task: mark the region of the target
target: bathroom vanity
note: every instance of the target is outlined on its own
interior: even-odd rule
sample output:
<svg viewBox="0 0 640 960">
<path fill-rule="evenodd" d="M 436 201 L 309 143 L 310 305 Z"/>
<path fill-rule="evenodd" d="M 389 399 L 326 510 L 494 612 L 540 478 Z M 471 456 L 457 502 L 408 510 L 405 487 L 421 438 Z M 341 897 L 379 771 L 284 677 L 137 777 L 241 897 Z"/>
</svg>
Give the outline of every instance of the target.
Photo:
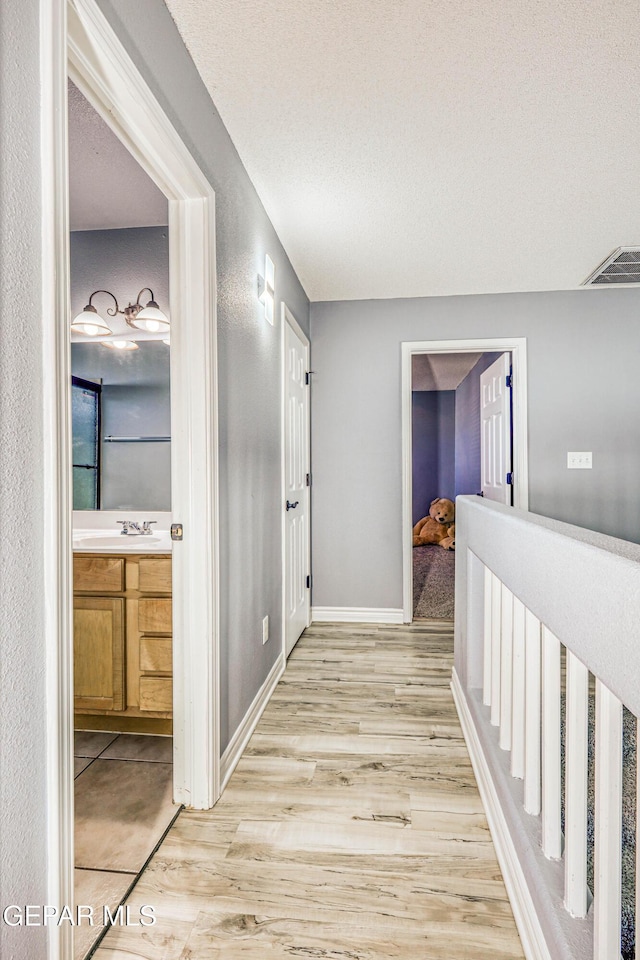
<svg viewBox="0 0 640 960">
<path fill-rule="evenodd" d="M 76 729 L 109 730 L 128 732 L 168 734 L 172 732 L 172 575 L 171 542 L 168 533 L 158 532 L 151 536 L 118 536 L 115 530 L 74 531 L 74 695 Z"/>
</svg>

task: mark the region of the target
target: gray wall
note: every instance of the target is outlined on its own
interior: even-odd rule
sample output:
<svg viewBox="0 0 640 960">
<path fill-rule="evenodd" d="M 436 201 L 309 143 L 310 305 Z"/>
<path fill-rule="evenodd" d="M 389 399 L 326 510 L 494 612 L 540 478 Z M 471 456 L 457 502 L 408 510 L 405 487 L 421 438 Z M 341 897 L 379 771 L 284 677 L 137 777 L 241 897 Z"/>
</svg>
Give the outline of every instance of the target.
<svg viewBox="0 0 640 960">
<path fill-rule="evenodd" d="M 102 379 L 102 436 L 171 435 L 169 363 L 170 348 L 160 341 L 140 341 L 138 350 L 121 353 L 106 349 L 98 342 L 72 343 L 72 374 L 83 379 Z M 169 254 L 166 228 L 152 227 L 120 230 L 73 232 L 70 239 L 71 293 L 72 316 L 81 311 L 92 291 L 104 288 L 114 293 L 121 307 L 134 300 L 142 286 L 150 286 L 161 308 L 169 311 Z M 123 444 L 102 442 L 101 447 L 101 509 L 130 509 L 166 511 L 171 510 L 170 443 Z M 112 305 L 111 299 L 100 295 L 93 301 L 104 317 L 106 307 Z"/>
<path fill-rule="evenodd" d="M 105 0 L 100 4 L 173 122 L 191 148 L 216 191 L 221 453 L 222 735 L 223 748 L 277 658 L 281 625 L 280 528 L 280 328 L 266 325 L 256 298 L 256 278 L 267 251 L 276 263 L 276 299 L 285 300 L 303 328 L 308 329 L 308 301 L 214 107 L 191 62 L 165 5 L 157 0 Z M 3 904 L 47 904 L 47 797 L 46 654 L 43 625 L 51 607 L 46 599 L 42 549 L 45 492 L 42 444 L 48 413 L 44 403 L 42 321 L 41 98 L 40 0 L 2 0 L 0 43 L 0 361 L 0 555 L 2 563 L 0 582 L 0 824 L 1 846 L 0 895 Z M 11 928 L 0 924 L 0 954 L 15 960 L 45 960 L 45 928 Z M 261 644 L 261 620 L 266 612 L 271 616 L 271 641 Z"/>
<path fill-rule="evenodd" d="M 321 606 L 402 607 L 401 426 L 400 345 L 402 341 L 516 336 L 528 338 L 530 510 L 544 515 L 631 540 L 640 541 L 640 381 L 640 290 L 587 289 L 567 292 L 322 303 L 312 304 L 313 371 L 312 434 L 313 477 L 313 604 Z M 593 450 L 593 470 L 566 470 L 566 452 L 572 450 Z"/>
<path fill-rule="evenodd" d="M 111 291 L 117 297 L 121 309 L 130 302 L 134 302 L 141 288 L 146 285 L 152 288 L 159 306 L 168 313 L 169 307 L 169 251 L 167 227 L 145 227 L 113 230 L 74 231 L 70 235 L 70 301 L 72 317 L 80 312 L 88 301 L 89 295 L 98 288 Z M 113 308 L 113 301 L 102 293 L 93 300 L 98 312 L 109 322 L 106 310 Z"/>
<path fill-rule="evenodd" d="M 456 425 L 455 420 L 455 391 L 412 391 L 412 512 L 414 524 L 428 513 L 431 502 L 438 497 L 454 498 L 455 452 Z"/>
<path fill-rule="evenodd" d="M 45 415 L 42 374 L 43 356 L 40 321 L 43 311 L 41 284 L 41 246 L 39 8 L 39 0 L 2 0 L 0 50 L 0 330 L 0 654 L 0 903 L 46 904 L 47 835 L 45 638 L 43 628 L 46 614 L 42 544 L 45 492 L 41 465 Z M 39 960 L 45 956 L 45 932 L 43 928 L 12 928 L 0 923 L 0 955 L 15 960 Z"/>
<path fill-rule="evenodd" d="M 221 120 L 185 48 L 166 6 L 156 0 L 100 0 L 100 6 L 170 119 L 191 150 L 216 192 L 220 441 L 221 696 L 222 745 L 224 749 L 279 654 L 281 630 L 280 347 L 279 301 L 284 300 L 306 332 L 309 322 L 309 303 Z M 274 328 L 266 323 L 256 294 L 258 273 L 263 273 L 265 252 L 272 256 L 276 269 L 277 322 Z M 266 613 L 270 618 L 270 642 L 262 646 L 262 620 Z"/>
<path fill-rule="evenodd" d="M 501 355 L 497 353 L 485 353 L 478 361 L 456 389 L 455 394 L 455 496 L 478 493 L 481 488 L 481 434 L 480 411 L 480 375 Z"/>
</svg>

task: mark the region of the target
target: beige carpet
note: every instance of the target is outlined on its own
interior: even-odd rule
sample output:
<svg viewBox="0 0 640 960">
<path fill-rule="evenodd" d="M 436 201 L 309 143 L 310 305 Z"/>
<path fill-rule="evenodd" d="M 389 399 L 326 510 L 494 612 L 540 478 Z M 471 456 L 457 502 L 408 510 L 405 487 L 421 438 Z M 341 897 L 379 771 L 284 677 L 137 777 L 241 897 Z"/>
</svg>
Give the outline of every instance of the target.
<svg viewBox="0 0 640 960">
<path fill-rule="evenodd" d="M 413 547 L 413 576 L 414 618 L 441 619 L 454 619 L 455 567 L 455 552 L 446 550 L 437 545 Z"/>
</svg>

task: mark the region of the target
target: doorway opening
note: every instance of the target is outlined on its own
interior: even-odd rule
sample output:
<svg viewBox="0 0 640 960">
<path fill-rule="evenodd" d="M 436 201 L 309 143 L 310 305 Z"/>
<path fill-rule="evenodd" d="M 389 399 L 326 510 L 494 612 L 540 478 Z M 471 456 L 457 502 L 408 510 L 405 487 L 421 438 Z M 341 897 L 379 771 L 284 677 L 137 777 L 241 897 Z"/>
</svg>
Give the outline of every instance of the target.
<svg viewBox="0 0 640 960">
<path fill-rule="evenodd" d="M 526 343 L 523 339 L 489 340 L 407 342 L 402 344 L 403 438 L 403 622 L 419 619 L 454 619 L 455 570 L 455 496 L 483 494 L 526 509 L 528 488 L 526 446 Z M 487 379 L 498 384 L 505 364 L 511 379 L 505 380 L 502 400 L 508 403 L 507 417 L 500 418 L 485 402 L 484 411 L 493 417 L 482 426 L 481 388 Z M 503 479 L 491 487 L 494 475 Z"/>
<path fill-rule="evenodd" d="M 73 532 L 74 778 L 74 902 L 94 906 L 95 923 L 76 930 L 74 955 L 81 960 L 104 933 L 103 907 L 114 915 L 180 808 L 173 803 L 172 692 L 172 646 L 182 638 L 172 635 L 171 447 L 170 332 L 163 318 L 170 320 L 168 201 L 70 80 L 68 86 L 70 274 L 71 318 L 81 315 L 88 301 L 94 306 L 81 330 L 71 329 L 71 375 Z M 123 313 L 142 291 L 159 306 L 139 327 L 128 324 Z"/>
<path fill-rule="evenodd" d="M 218 467 L 217 462 L 215 194 L 207 180 L 94 0 L 71 0 L 67 5 L 51 5 L 44 64 L 48 78 L 42 113 L 43 142 L 48 162 L 43 164 L 43 222 L 45 290 L 43 376 L 50 399 L 50 427 L 42 440 L 48 496 L 44 521 L 45 590 L 51 614 L 47 624 L 48 735 L 47 750 L 51 805 L 49 838 L 49 903 L 73 904 L 74 723 L 71 480 L 70 351 L 69 346 L 70 294 L 67 161 L 68 143 L 67 82 L 71 80 L 168 201 L 168 242 L 170 254 L 171 380 L 171 420 L 173 436 L 171 464 L 171 519 L 184 530 L 184 539 L 173 546 L 171 633 L 177 639 L 172 654 L 173 690 L 173 802 L 201 809 L 213 806 L 220 792 L 219 707 Z M 64 925 L 49 930 L 51 956 L 71 958 L 73 930 Z"/>
</svg>

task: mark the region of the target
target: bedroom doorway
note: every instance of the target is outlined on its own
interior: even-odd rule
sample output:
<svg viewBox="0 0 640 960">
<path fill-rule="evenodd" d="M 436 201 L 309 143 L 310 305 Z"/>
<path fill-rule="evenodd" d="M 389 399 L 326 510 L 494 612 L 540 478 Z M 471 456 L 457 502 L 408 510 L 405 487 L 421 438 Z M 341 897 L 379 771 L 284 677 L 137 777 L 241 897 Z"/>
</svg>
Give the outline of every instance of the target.
<svg viewBox="0 0 640 960">
<path fill-rule="evenodd" d="M 476 340 L 403 343 L 403 622 L 419 619 L 454 619 L 455 578 L 454 515 L 455 497 L 463 495 L 484 495 L 527 508 L 525 340 Z M 493 416 L 495 403 L 488 404 L 490 389 L 503 392 L 498 413 Z M 483 409 L 490 414 L 483 424 Z M 500 485 L 500 498 L 493 494 Z"/>
</svg>

